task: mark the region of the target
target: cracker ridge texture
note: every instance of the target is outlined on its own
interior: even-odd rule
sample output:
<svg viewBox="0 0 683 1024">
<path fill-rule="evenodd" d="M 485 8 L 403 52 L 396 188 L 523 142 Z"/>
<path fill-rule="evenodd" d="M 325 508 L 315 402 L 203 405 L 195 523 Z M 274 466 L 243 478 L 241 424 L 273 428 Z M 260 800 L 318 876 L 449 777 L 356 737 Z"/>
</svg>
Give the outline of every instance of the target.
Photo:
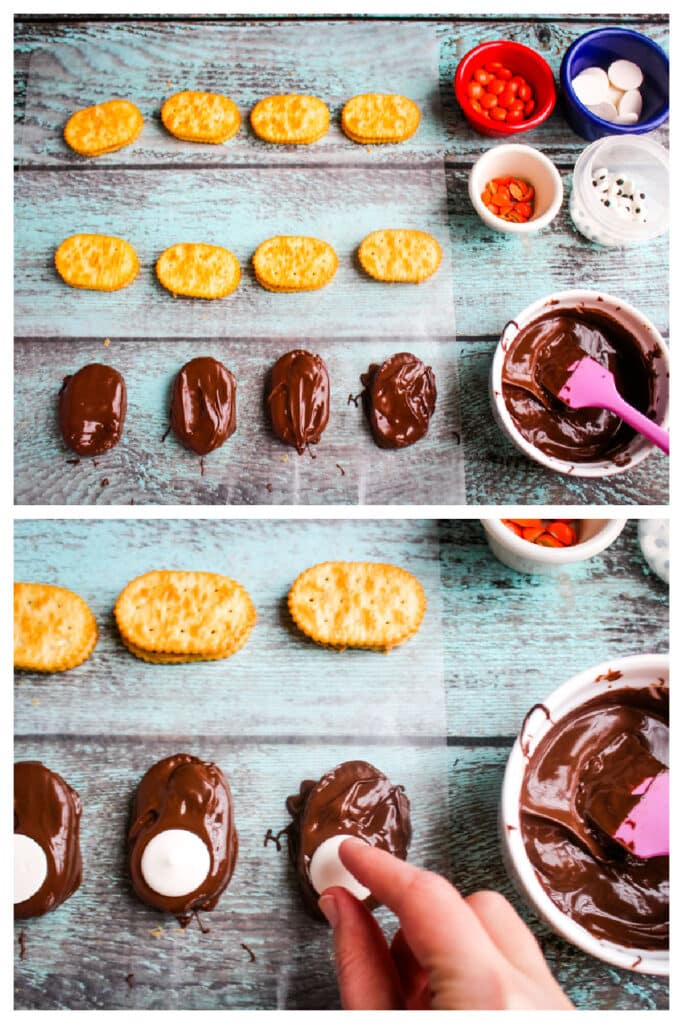
<svg viewBox="0 0 683 1024">
<path fill-rule="evenodd" d="M 278 144 L 310 144 L 322 138 L 328 132 L 330 117 L 329 108 L 321 99 L 310 95 L 284 94 L 264 98 L 255 105 L 250 114 L 250 121 L 255 134 L 265 141 Z"/>
<path fill-rule="evenodd" d="M 338 265 L 338 258 L 333 248 L 326 242 L 315 238 L 303 236 L 274 236 L 260 244 L 253 256 L 253 266 L 258 282 L 267 290 L 277 292 L 293 292 L 309 290 L 317 290 L 329 284 L 336 272 Z"/>
<path fill-rule="evenodd" d="M 95 234 L 75 234 L 64 240 L 55 252 L 55 268 L 64 281 L 72 287 L 105 291 L 114 291 L 128 286 L 133 282 L 139 272 L 139 261 L 134 248 L 125 240 L 111 236 Z"/>
<path fill-rule="evenodd" d="M 94 157 L 115 151 L 134 142 L 140 134 L 144 123 L 141 112 L 133 102 L 121 99 L 114 99 L 109 101 L 76 111 L 68 120 L 64 129 L 64 139 L 71 148 L 81 155 Z"/>
<path fill-rule="evenodd" d="M 45 672 L 60 672 L 78 666 L 90 656 L 99 637 L 95 617 L 85 601 L 80 596 L 65 588 L 46 584 L 17 582 L 14 586 L 14 664 L 17 669 Z"/>
<path fill-rule="evenodd" d="M 238 133 L 241 125 L 241 116 L 237 107 L 230 97 L 216 93 L 187 90 L 177 93 L 167 99 L 161 108 L 161 118 L 164 125 L 171 134 L 184 141 L 215 144 L 224 143 Z"/>
<path fill-rule="evenodd" d="M 442 257 L 442 250 L 437 240 L 426 232 L 410 229 L 386 229 L 373 232 L 363 240 L 358 250 L 359 261 L 365 272 L 377 280 L 384 282 L 411 283 L 418 284 L 428 279 L 438 270 Z"/>
<path fill-rule="evenodd" d="M 415 102 L 398 94 L 388 94 L 373 93 L 356 95 L 343 106 L 341 122 L 342 130 L 352 141 L 363 144 L 399 143 L 411 137 L 418 128 L 421 117 L 420 111 Z"/>
<path fill-rule="evenodd" d="M 419 630 L 426 608 L 426 599 L 422 586 L 414 576 L 400 567 L 381 563 L 355 562 L 324 562 L 304 570 L 293 583 L 288 596 L 288 608 L 297 627 L 314 641 L 325 646 L 342 649 L 352 647 L 386 651 L 406 641 Z"/>
<path fill-rule="evenodd" d="M 156 264 L 156 274 L 161 284 L 175 295 L 179 295 L 209 299 L 221 298 L 231 294 L 238 286 L 241 274 L 239 262 L 232 252 L 223 247 L 201 243 L 178 243 L 166 249 L 159 257 Z"/>
<path fill-rule="evenodd" d="M 257 618 L 251 598 L 245 588 L 232 579 L 215 573 L 159 570 L 147 573 L 128 583 L 119 596 L 113 612 L 123 641 L 126 645 L 150 654 L 173 655 L 227 656 L 250 632 Z"/>
</svg>

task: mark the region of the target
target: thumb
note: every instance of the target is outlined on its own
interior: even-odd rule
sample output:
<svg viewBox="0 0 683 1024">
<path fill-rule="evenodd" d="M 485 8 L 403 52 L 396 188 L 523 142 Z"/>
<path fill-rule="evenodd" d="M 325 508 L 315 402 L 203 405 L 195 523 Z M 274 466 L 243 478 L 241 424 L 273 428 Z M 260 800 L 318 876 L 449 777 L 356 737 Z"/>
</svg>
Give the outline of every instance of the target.
<svg viewBox="0 0 683 1024">
<path fill-rule="evenodd" d="M 319 902 L 319 907 L 333 929 L 336 968 L 343 1009 L 354 1010 L 383 1010 L 403 1008 L 400 986 L 395 965 L 380 927 L 368 909 L 344 888 L 335 887 L 325 891 Z"/>
</svg>

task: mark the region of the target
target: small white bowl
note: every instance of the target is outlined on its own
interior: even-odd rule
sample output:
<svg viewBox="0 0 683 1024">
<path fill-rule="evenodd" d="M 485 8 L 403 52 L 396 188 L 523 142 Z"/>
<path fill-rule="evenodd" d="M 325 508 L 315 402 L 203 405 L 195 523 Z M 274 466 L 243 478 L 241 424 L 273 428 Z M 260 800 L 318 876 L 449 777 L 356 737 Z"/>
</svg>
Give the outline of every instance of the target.
<svg viewBox="0 0 683 1024">
<path fill-rule="evenodd" d="M 490 227 L 498 231 L 514 234 L 527 234 L 544 228 L 555 218 L 561 206 L 563 197 L 563 186 L 561 177 L 554 164 L 540 151 L 528 145 L 509 143 L 495 146 L 487 150 L 472 167 L 469 177 L 469 193 L 471 201 L 480 218 Z M 505 176 L 513 176 L 526 181 L 534 187 L 535 192 L 533 214 L 526 223 L 507 222 L 489 211 L 481 199 L 481 194 L 490 180 Z"/>
<path fill-rule="evenodd" d="M 611 316 L 630 333 L 651 365 L 654 382 L 654 394 L 653 403 L 656 422 L 663 427 L 668 427 L 669 401 L 669 351 L 659 331 L 642 313 L 625 301 L 605 293 L 577 289 L 554 293 L 533 303 L 505 325 L 493 358 L 489 384 L 492 409 L 499 427 L 520 450 L 530 458 L 552 470 L 577 477 L 606 477 L 628 471 L 656 450 L 655 446 L 639 434 L 635 434 L 629 443 L 619 454 L 618 460 L 600 460 L 585 462 L 574 462 L 546 454 L 530 443 L 518 430 L 509 412 L 503 396 L 502 373 L 505 353 L 519 332 L 531 322 L 547 312 L 576 311 L 580 305 Z"/>
<path fill-rule="evenodd" d="M 624 529 L 628 519 L 579 519 L 579 540 L 577 544 L 563 548 L 551 548 L 532 543 L 518 536 L 499 519 L 481 519 L 487 541 L 492 552 L 499 561 L 518 572 L 533 574 L 549 575 L 558 572 L 567 565 L 592 558 L 611 544 Z"/>
<path fill-rule="evenodd" d="M 591 955 L 612 965 L 641 973 L 664 976 L 669 975 L 669 950 L 645 950 L 622 946 L 594 936 L 554 904 L 540 882 L 526 852 L 520 826 L 520 796 L 529 755 L 558 720 L 587 701 L 611 690 L 627 688 L 642 689 L 661 678 L 669 686 L 669 660 L 667 655 L 648 654 L 620 658 L 598 665 L 576 675 L 542 702 L 552 717 L 551 723 L 541 708 L 528 719 L 524 728 L 525 758 L 518 736 L 509 757 L 503 782 L 499 815 L 499 830 L 504 862 L 509 875 L 520 895 L 535 913 L 552 929 L 566 940 Z M 613 672 L 621 672 L 619 679 L 614 681 Z"/>
</svg>

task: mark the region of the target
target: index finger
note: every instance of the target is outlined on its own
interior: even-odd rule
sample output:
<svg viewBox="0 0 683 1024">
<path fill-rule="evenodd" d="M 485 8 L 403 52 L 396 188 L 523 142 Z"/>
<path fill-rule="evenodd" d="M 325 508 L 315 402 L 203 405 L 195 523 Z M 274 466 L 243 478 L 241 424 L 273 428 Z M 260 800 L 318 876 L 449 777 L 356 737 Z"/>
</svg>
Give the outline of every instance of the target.
<svg viewBox="0 0 683 1024">
<path fill-rule="evenodd" d="M 470 977 L 479 972 L 481 964 L 499 955 L 489 936 L 472 910 L 454 887 L 442 877 L 404 862 L 390 854 L 359 841 L 347 840 L 341 844 L 339 853 L 343 863 L 361 883 L 371 890 L 374 897 L 394 912 L 399 919 L 405 938 L 421 965 L 428 970 L 437 969 L 445 963 L 456 964 Z"/>
</svg>

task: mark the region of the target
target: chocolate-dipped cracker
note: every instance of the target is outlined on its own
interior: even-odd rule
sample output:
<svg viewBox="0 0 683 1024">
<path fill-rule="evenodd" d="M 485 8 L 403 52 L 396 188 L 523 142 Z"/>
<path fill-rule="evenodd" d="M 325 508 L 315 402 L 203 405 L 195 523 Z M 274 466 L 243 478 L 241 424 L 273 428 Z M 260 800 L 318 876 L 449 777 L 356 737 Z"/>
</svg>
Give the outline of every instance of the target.
<svg viewBox="0 0 683 1024">
<path fill-rule="evenodd" d="M 436 402 L 437 393 L 433 370 L 411 353 L 397 353 L 380 365 L 374 363 L 360 379 L 364 389 L 363 395 L 364 407 L 369 420 L 375 442 L 379 447 L 393 449 L 407 447 L 417 442 L 427 433 Z"/>
<path fill-rule="evenodd" d="M 104 364 L 92 363 L 83 367 L 74 374 L 65 378 L 59 393 L 59 424 L 64 441 L 69 448 L 81 456 L 97 456 L 114 447 L 122 436 L 127 407 L 127 397 L 125 381 L 118 371 Z"/>
<path fill-rule="evenodd" d="M 171 426 L 178 440 L 190 449 L 201 455 L 205 455 L 221 446 L 236 430 L 236 384 L 234 376 L 222 363 L 211 357 L 197 357 L 184 365 L 176 376 L 173 388 L 171 410 Z"/>
<path fill-rule="evenodd" d="M 326 366 L 321 357 L 304 350 L 292 350 L 278 359 L 271 371 L 266 397 L 266 404 L 274 433 L 286 444 L 296 448 L 301 455 L 309 444 L 318 444 L 329 419 L 329 378 Z"/>
<path fill-rule="evenodd" d="M 68 785 L 62 777 L 37 761 L 27 761 L 14 764 L 14 870 L 15 874 L 14 917 L 22 919 L 41 915 L 59 906 L 78 889 L 82 876 L 82 863 L 79 839 L 79 829 L 82 806 L 79 794 Z"/>
<path fill-rule="evenodd" d="M 324 919 L 318 908 L 319 894 L 312 883 L 310 867 L 313 855 L 322 844 L 336 836 L 355 837 L 405 860 L 411 840 L 410 804 L 402 786 L 392 784 L 384 774 L 369 763 L 361 761 L 347 761 L 328 772 L 318 781 L 303 780 L 299 792 L 288 797 L 286 806 L 293 819 L 288 828 L 288 845 L 291 858 L 298 875 L 305 909 L 313 918 Z M 364 902 L 371 908 L 377 905 L 369 895 Z"/>
<path fill-rule="evenodd" d="M 228 781 L 218 767 L 189 754 L 177 754 L 159 761 L 148 770 L 139 784 L 134 801 L 128 838 L 130 874 L 135 892 L 142 901 L 160 910 L 174 914 L 182 919 L 193 911 L 213 909 L 230 882 L 237 858 L 238 838 L 234 823 L 232 797 Z"/>
</svg>

